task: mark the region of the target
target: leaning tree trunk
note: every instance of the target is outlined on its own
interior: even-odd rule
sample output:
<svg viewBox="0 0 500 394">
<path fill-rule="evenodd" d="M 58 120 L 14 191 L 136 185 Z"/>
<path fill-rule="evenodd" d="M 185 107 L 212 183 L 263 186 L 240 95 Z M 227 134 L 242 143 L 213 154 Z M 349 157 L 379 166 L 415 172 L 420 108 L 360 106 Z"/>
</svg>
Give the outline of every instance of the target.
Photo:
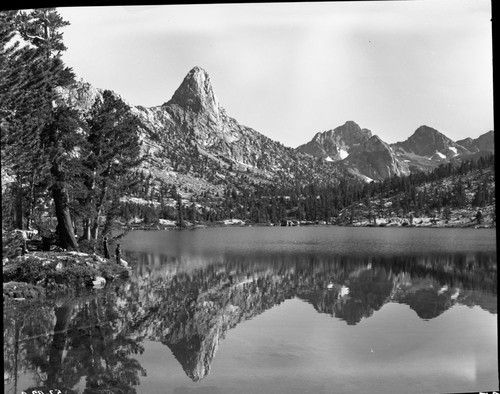
<svg viewBox="0 0 500 394">
<path fill-rule="evenodd" d="M 99 226 L 99 218 L 101 215 L 104 202 L 106 197 L 108 186 L 106 181 L 103 181 L 101 187 L 101 192 L 98 200 L 96 204 L 96 214 L 92 228 L 91 233 L 91 235 L 92 239 L 97 240 L 98 236 Z"/>
<path fill-rule="evenodd" d="M 64 172 L 61 169 L 60 163 L 54 162 L 52 166 L 51 171 L 54 181 L 52 187 L 52 194 L 55 207 L 57 222 L 57 230 L 59 246 L 66 249 L 78 250 L 78 246 L 76 240 L 68 205 L 69 199 L 66 187 L 65 176 Z"/>
</svg>

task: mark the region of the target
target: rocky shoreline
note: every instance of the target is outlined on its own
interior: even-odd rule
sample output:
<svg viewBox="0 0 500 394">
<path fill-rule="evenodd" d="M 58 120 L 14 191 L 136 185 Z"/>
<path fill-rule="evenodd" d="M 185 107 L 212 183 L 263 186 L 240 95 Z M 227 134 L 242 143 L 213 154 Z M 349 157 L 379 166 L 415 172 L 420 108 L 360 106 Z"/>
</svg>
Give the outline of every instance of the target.
<svg viewBox="0 0 500 394">
<path fill-rule="evenodd" d="M 3 275 L 3 300 L 9 299 L 20 301 L 42 299 L 81 290 L 87 288 L 97 288 L 105 286 L 109 282 L 130 277 L 128 263 L 122 259 L 119 264 L 113 259 L 107 259 L 95 253 L 87 253 L 72 251 L 51 250 L 47 251 L 26 251 L 23 247 L 25 235 L 21 232 L 10 232 L 2 234 L 3 248 L 2 253 Z"/>
<path fill-rule="evenodd" d="M 361 227 L 405 227 L 428 228 L 472 228 L 479 229 L 496 228 L 496 223 L 491 216 L 486 216 L 484 220 L 479 222 L 474 218 L 469 215 L 458 215 L 449 219 L 434 217 L 419 217 L 411 219 L 393 216 L 371 220 L 365 219 L 356 219 L 351 222 L 347 219 L 333 223 L 327 223 L 324 221 L 310 221 L 286 220 L 281 223 L 255 223 L 238 219 L 220 221 L 216 223 L 204 223 L 200 222 L 194 223 L 187 222 L 180 226 L 174 223 L 170 224 L 145 224 L 123 225 L 119 228 L 126 233 L 136 230 L 146 230 L 150 231 L 161 230 L 188 230 L 227 227 L 285 227 L 314 226 Z"/>
</svg>

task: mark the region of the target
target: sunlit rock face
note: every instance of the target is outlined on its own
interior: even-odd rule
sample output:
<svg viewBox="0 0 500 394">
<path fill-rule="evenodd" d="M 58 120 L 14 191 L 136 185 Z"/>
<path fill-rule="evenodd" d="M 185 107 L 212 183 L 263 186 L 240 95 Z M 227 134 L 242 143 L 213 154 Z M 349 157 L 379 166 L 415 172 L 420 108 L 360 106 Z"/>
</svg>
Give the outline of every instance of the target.
<svg viewBox="0 0 500 394">
<path fill-rule="evenodd" d="M 329 159 L 333 161 L 339 161 L 345 159 L 352 150 L 361 143 L 367 140 L 372 136 L 371 131 L 367 129 L 363 129 L 353 121 L 348 121 L 343 125 L 338 127 L 321 133 L 317 133 L 311 141 L 298 147 L 297 150 L 319 158 Z"/>
<path fill-rule="evenodd" d="M 70 88 L 57 88 L 58 96 L 57 104 L 65 104 L 73 108 L 80 110 L 80 112 L 85 113 L 89 112 L 93 105 L 98 101 L 102 101 L 102 89 L 97 89 L 90 84 L 81 80 L 75 82 Z"/>
<path fill-rule="evenodd" d="M 205 112 L 213 117 L 217 118 L 219 113 L 219 105 L 214 93 L 213 90 L 208 73 L 200 67 L 194 67 L 187 75 L 180 86 L 175 92 L 171 99 L 166 105 L 174 105 L 176 104 L 183 108 L 191 110 L 198 113 Z"/>
<path fill-rule="evenodd" d="M 397 158 L 392 148 L 375 135 L 355 148 L 349 156 L 344 161 L 345 165 L 353 172 L 357 172 L 373 180 L 381 180 L 395 176 L 409 175 L 409 169 L 407 164 Z"/>
<path fill-rule="evenodd" d="M 175 133 L 186 143 L 195 146 L 200 155 L 219 162 L 223 165 L 229 163 L 251 169 L 259 169 L 267 172 L 269 177 L 273 176 L 274 168 L 282 167 L 283 162 L 290 160 L 291 151 L 286 149 L 278 143 L 250 128 L 240 124 L 234 119 L 228 116 L 225 110 L 219 103 L 215 95 L 208 73 L 200 67 L 194 67 L 185 78 L 170 100 L 160 107 L 167 113 L 172 122 L 169 132 L 173 133 L 172 127 L 176 129 Z"/>
</svg>

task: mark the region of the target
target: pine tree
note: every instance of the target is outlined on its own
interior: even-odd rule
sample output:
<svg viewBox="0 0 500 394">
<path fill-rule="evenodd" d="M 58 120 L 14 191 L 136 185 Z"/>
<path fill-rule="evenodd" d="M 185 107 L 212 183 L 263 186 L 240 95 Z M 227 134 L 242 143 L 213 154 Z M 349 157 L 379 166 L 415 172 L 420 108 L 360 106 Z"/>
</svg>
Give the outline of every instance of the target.
<svg viewBox="0 0 500 394">
<path fill-rule="evenodd" d="M 70 213 L 70 202 L 68 190 L 69 184 L 69 177 L 71 176 L 77 156 L 79 141 L 78 134 L 74 133 L 82 125 L 77 112 L 66 107 L 59 107 L 52 114 L 53 116 L 51 120 L 41 131 L 41 146 L 50 159 L 50 172 L 52 176 L 52 184 L 50 187 L 54 203 L 56 216 L 58 224 L 56 230 L 60 246 L 66 248 L 77 249 L 77 245 L 74 230 L 73 224 Z"/>
<path fill-rule="evenodd" d="M 39 167 L 40 152 L 38 144 L 37 132 L 45 120 L 47 114 L 43 107 L 44 87 L 38 60 L 39 53 L 33 48 L 21 45 L 20 41 L 16 39 L 19 13 L 15 11 L 0 12 L 0 104 L 1 148 L 2 168 L 6 174 L 12 176 L 14 180 L 12 189 L 15 193 L 13 203 L 16 207 L 15 217 L 16 227 L 24 228 L 23 218 L 26 204 L 24 200 L 27 195 L 27 182 L 32 179 L 37 180 L 36 172 Z M 31 187 L 36 182 L 30 182 Z"/>
<path fill-rule="evenodd" d="M 57 87 L 69 84 L 74 79 L 71 70 L 64 66 L 60 56 L 65 49 L 59 29 L 67 25 L 53 8 L 16 12 L 2 13 L 1 41 L 2 45 L 1 55 L 2 73 L 0 83 L 0 99 L 2 134 L 2 163 L 7 165 L 19 174 L 24 171 L 30 172 L 33 180 L 39 176 L 36 172 L 39 168 L 52 178 L 52 193 L 58 221 L 58 233 L 60 245 L 66 248 L 78 249 L 69 212 L 68 195 L 64 170 L 64 162 L 73 147 L 55 139 L 49 147 L 46 143 L 43 150 L 41 140 L 44 133 L 53 134 L 59 127 L 54 121 L 61 120 L 65 123 L 62 127 L 66 133 L 69 113 L 57 107 Z M 23 44 L 13 41 L 16 32 L 24 40 Z"/>
<path fill-rule="evenodd" d="M 86 196 L 82 203 L 87 207 L 88 216 L 84 219 L 84 239 L 98 239 L 99 218 L 104 212 L 106 199 L 111 189 L 116 189 L 120 187 L 120 182 L 126 182 L 125 174 L 140 163 L 140 148 L 137 131 L 138 120 L 130 111 L 130 108 L 118 97 L 110 91 L 106 90 L 102 96 L 102 101 L 97 101 L 86 118 L 87 128 L 87 134 L 82 153 L 82 162 L 84 170 L 83 177 L 83 183 L 86 189 Z M 152 178 L 150 174 L 147 178 L 148 185 Z"/>
</svg>

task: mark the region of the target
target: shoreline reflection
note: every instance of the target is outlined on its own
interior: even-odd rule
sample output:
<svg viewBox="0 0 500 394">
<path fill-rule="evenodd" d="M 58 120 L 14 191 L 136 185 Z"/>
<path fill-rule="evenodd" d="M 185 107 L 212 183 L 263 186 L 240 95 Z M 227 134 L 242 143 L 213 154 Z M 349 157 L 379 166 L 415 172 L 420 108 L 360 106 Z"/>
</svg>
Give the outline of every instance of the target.
<svg viewBox="0 0 500 394">
<path fill-rule="evenodd" d="M 319 313 L 328 314 L 352 327 L 371 317 L 387 303 L 407 304 L 422 320 L 434 319 L 456 305 L 477 306 L 492 314 L 497 314 L 497 274 L 495 253 L 468 253 L 356 257 L 315 254 L 257 253 L 253 255 L 229 253 L 211 260 L 146 253 L 126 252 L 124 257 L 133 263 L 132 280 L 120 286 L 91 293 L 76 299 L 42 303 L 35 308 L 26 305 L 4 309 L 4 383 L 26 392 L 29 387 L 18 387 L 17 376 L 23 371 L 31 371 L 34 384 L 28 389 L 63 387 L 68 392 L 93 392 L 105 390 L 133 393 L 146 372 L 133 356 L 143 352 L 143 340 L 158 341 L 168 347 L 192 381 L 199 381 L 208 375 L 220 342 L 230 330 L 242 322 L 254 318 L 288 299 L 297 298 L 306 302 Z"/>
</svg>

